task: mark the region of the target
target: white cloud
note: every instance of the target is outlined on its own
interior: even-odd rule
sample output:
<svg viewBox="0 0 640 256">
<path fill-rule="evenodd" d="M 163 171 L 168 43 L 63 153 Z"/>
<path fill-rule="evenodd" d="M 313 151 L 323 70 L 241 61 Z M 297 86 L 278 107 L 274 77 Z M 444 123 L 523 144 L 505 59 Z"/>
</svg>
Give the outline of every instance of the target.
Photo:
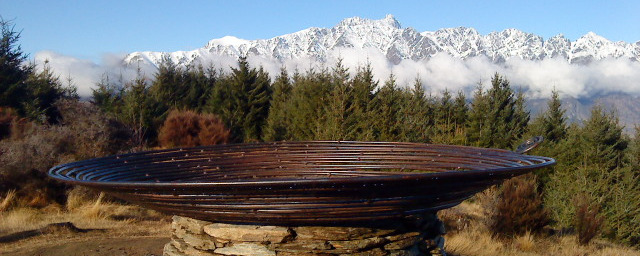
<svg viewBox="0 0 640 256">
<path fill-rule="evenodd" d="M 120 80 L 120 78 L 124 81 L 129 81 L 133 79 L 137 76 L 137 67 L 125 66 L 122 61 L 124 55 L 109 54 L 105 54 L 102 59 L 102 63 L 98 64 L 89 60 L 79 59 L 74 57 L 63 55 L 50 51 L 42 51 L 35 54 L 34 59 L 37 65 L 37 68 L 41 69 L 44 62 L 48 61 L 51 68 L 59 77 L 64 84 L 69 76 L 72 80 L 72 82 L 77 88 L 78 95 L 83 98 L 87 98 L 91 96 L 92 90 L 105 74 L 109 76 L 112 81 Z M 143 75 L 148 78 L 153 76 L 155 68 L 149 65 L 142 65 L 140 68 Z"/>
<path fill-rule="evenodd" d="M 376 79 L 383 83 L 393 72 L 399 85 L 412 86 L 415 77 L 419 77 L 428 90 L 437 95 L 444 89 L 454 92 L 462 90 L 468 93 L 481 81 L 487 85 L 495 72 L 503 75 L 511 82 L 512 86 L 524 89 L 531 98 L 547 98 L 554 87 L 560 91 L 561 95 L 579 98 L 593 96 L 600 93 L 620 92 L 640 96 L 640 63 L 624 59 L 607 59 L 584 65 L 571 64 L 563 59 L 547 59 L 540 61 L 531 61 L 512 58 L 501 64 L 493 63 L 485 57 L 476 57 L 464 60 L 444 54 L 438 54 L 429 60 L 423 61 L 404 60 L 395 66 L 387 61 L 384 54 L 374 49 L 341 48 L 332 50 L 326 62 L 320 63 L 310 58 L 293 59 L 282 62 L 257 56 L 249 56 L 248 61 L 253 66 L 261 66 L 274 78 L 278 75 L 281 67 L 285 67 L 291 74 L 295 71 L 305 72 L 310 68 L 316 69 L 323 67 L 331 69 L 339 58 L 353 75 L 358 67 L 370 63 Z M 103 56 L 102 63 L 98 64 L 90 61 L 63 55 L 48 51 L 41 51 L 34 56 L 37 63 L 48 59 L 53 70 L 63 79 L 70 76 L 78 87 L 79 94 L 83 97 L 89 97 L 95 85 L 105 73 L 113 77 L 122 76 L 126 81 L 135 77 L 135 67 L 127 67 L 122 64 L 123 55 L 109 54 Z M 212 65 L 227 71 L 237 66 L 237 60 L 227 56 L 213 56 L 200 61 L 205 66 Z M 152 66 L 143 66 L 142 69 L 147 77 L 152 77 L 155 71 Z"/>
</svg>

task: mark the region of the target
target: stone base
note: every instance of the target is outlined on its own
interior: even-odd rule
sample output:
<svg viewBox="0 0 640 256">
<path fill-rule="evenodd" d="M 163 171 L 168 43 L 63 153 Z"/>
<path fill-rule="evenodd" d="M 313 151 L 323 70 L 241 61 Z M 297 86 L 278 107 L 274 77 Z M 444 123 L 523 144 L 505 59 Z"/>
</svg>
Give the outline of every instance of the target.
<svg viewBox="0 0 640 256">
<path fill-rule="evenodd" d="M 208 256 L 212 255 L 259 256 L 329 256 L 340 255 L 349 256 L 365 255 L 376 256 L 381 255 L 400 256 L 444 255 L 444 226 L 435 214 L 426 214 L 410 221 L 399 222 L 375 228 L 367 227 L 332 227 L 310 226 L 293 227 L 273 226 L 238 225 L 231 224 L 213 223 L 174 215 L 172 225 L 172 239 L 164 248 L 164 256 Z"/>
</svg>

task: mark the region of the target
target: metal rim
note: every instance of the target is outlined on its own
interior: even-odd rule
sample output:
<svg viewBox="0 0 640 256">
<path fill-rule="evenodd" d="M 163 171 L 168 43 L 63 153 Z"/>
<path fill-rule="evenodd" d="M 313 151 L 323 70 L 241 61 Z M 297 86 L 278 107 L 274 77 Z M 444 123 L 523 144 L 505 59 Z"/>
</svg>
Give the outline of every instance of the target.
<svg viewBox="0 0 640 256">
<path fill-rule="evenodd" d="M 556 164 L 555 160 L 547 157 L 522 155 L 508 150 L 433 144 L 393 142 L 324 141 L 303 141 L 301 142 L 282 142 L 218 145 L 187 148 L 164 149 L 98 158 L 59 165 L 50 169 L 49 174 L 52 178 L 81 185 L 106 185 L 139 187 L 144 186 L 184 186 L 188 187 L 199 186 L 212 186 L 274 184 L 294 183 L 299 184 L 323 182 L 339 183 L 346 182 L 372 182 L 406 178 L 417 179 L 426 179 L 447 176 L 460 176 L 499 173 L 507 171 L 514 172 L 521 170 L 537 169 Z M 150 179 L 145 181 L 119 181 L 115 179 L 84 179 L 86 173 L 90 171 L 94 178 L 97 172 L 113 169 L 120 172 L 125 172 L 134 170 L 122 168 L 123 166 L 136 167 L 128 161 L 144 158 L 154 161 L 167 161 L 167 158 L 178 158 L 191 155 L 199 151 L 204 153 L 221 150 L 240 152 L 245 152 L 253 148 L 279 148 L 293 145 L 304 145 L 310 148 L 319 146 L 328 147 L 354 146 L 362 147 L 360 151 L 364 152 L 378 146 L 387 147 L 392 151 L 412 149 L 428 149 L 435 153 L 437 157 L 452 157 L 453 151 L 460 151 L 453 157 L 479 159 L 478 163 L 472 163 L 465 161 L 457 163 L 466 165 L 465 170 L 455 170 L 456 168 L 435 170 L 427 173 L 366 171 L 362 169 L 384 169 L 380 166 L 365 166 L 351 165 L 351 169 L 360 169 L 347 172 L 357 174 L 352 176 L 325 178 L 307 178 L 303 179 L 295 178 L 271 180 L 262 180 L 255 178 L 248 178 L 244 180 L 224 181 L 206 181 L 202 180 L 182 181 L 155 181 Z M 482 164 L 499 158 L 504 163 L 510 163 L 514 165 L 490 168 L 482 168 Z M 80 169 L 84 171 L 81 175 L 70 176 Z M 403 167 L 387 165 L 388 169 L 400 169 Z M 338 176 L 339 171 L 328 172 Z M 414 161 L 424 161 L 429 166 L 428 159 Z M 332 167 L 345 167 L 337 164 Z M 171 166 L 178 169 L 183 166 Z M 471 169 L 470 164 L 478 169 Z M 254 164 L 263 164 L 266 162 L 258 162 Z M 337 148 L 336 153 L 342 152 Z"/>
</svg>

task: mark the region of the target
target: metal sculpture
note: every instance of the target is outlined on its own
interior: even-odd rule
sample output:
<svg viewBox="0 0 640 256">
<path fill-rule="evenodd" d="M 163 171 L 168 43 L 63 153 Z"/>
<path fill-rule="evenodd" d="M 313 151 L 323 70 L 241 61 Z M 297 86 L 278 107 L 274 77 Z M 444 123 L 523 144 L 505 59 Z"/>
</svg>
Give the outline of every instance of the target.
<svg viewBox="0 0 640 256">
<path fill-rule="evenodd" d="M 116 197 L 163 212 L 211 221 L 244 224 L 295 225 L 321 225 L 352 224 L 397 219 L 454 206 L 478 192 L 505 179 L 555 164 L 552 158 L 525 155 L 505 150 L 460 146 L 391 142 L 308 141 L 218 145 L 150 151 L 92 159 L 56 166 L 49 171 L 49 175 L 57 180 L 102 190 Z"/>
</svg>

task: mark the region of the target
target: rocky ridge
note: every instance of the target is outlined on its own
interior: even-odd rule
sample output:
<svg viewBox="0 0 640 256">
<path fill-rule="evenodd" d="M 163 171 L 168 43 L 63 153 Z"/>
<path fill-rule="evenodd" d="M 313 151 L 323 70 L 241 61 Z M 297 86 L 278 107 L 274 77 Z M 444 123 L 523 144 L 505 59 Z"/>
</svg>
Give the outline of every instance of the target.
<svg viewBox="0 0 640 256">
<path fill-rule="evenodd" d="M 411 27 L 404 28 L 391 14 L 382 19 L 373 20 L 356 17 L 345 19 L 332 28 L 320 28 L 314 27 L 269 39 L 245 40 L 231 36 L 210 40 L 204 47 L 189 51 L 167 52 L 135 52 L 126 56 L 124 61 L 129 64 L 139 62 L 145 62 L 157 65 L 165 54 L 179 65 L 188 65 L 221 56 L 237 57 L 254 55 L 279 61 L 304 58 L 320 61 L 324 61 L 339 49 L 371 49 L 379 51 L 392 63 L 397 64 L 403 60 L 428 60 L 440 52 L 464 59 L 479 56 L 485 56 L 492 61 L 498 63 L 514 57 L 526 60 L 541 60 L 547 58 L 562 58 L 574 63 L 585 63 L 606 58 L 625 58 L 635 61 L 640 60 L 640 43 L 613 42 L 592 32 L 586 34 L 573 42 L 560 34 L 545 40 L 540 36 L 515 29 L 508 29 L 483 35 L 473 28 L 461 27 L 440 29 L 436 31 L 419 32 Z"/>
</svg>

